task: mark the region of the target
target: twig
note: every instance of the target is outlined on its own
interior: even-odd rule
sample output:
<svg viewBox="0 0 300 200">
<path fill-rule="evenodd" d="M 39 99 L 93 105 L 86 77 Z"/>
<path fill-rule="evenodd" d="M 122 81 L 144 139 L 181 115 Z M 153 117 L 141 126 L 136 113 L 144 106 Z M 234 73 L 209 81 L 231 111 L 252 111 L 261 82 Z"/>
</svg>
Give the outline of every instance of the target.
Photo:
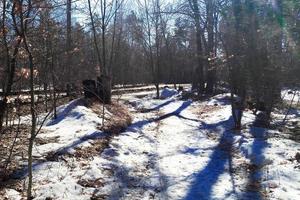
<svg viewBox="0 0 300 200">
<path fill-rule="evenodd" d="M 5 173 L 6 171 L 8 166 L 11 159 L 11 158 L 15 144 L 16 143 L 16 139 L 18 138 L 20 131 L 20 123 L 21 119 L 20 121 L 21 118 L 19 114 L 17 129 L 16 135 L 14 139 L 13 143 L 10 149 L 8 158 L 7 158 L 4 170 Z"/>
<path fill-rule="evenodd" d="M 292 107 L 294 100 L 294 99 L 296 95 L 296 91 L 294 91 L 294 94 L 289 106 L 289 107 L 285 116 L 282 122 L 283 125 L 287 119 L 287 117 Z"/>
</svg>

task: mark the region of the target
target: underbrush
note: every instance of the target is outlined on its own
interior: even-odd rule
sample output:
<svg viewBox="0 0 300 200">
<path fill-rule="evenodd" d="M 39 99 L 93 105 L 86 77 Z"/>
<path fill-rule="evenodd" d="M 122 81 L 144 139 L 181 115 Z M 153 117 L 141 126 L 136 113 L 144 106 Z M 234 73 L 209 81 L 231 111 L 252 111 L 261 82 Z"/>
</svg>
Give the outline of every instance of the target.
<svg viewBox="0 0 300 200">
<path fill-rule="evenodd" d="M 3 194 L 6 188 L 11 188 L 24 194 L 25 188 L 23 184 L 23 178 L 14 179 L 15 173 L 27 166 L 28 136 L 30 132 L 30 124 L 21 124 L 19 125 L 12 125 L 6 128 L 3 134 L 0 135 L 0 196 Z M 104 110 L 104 125 L 99 124 L 99 134 L 104 132 L 103 137 L 96 138 L 89 141 L 91 145 L 83 147 L 76 147 L 73 153 L 60 154 L 59 151 L 48 152 L 47 154 L 41 155 L 38 157 L 34 157 L 34 162 L 44 162 L 51 161 L 55 162 L 62 161 L 66 162 L 70 159 L 83 160 L 87 160 L 94 156 L 98 156 L 108 147 L 113 136 L 116 135 L 127 128 L 132 123 L 132 119 L 130 114 L 126 107 L 113 101 L 110 105 L 105 105 Z M 89 108 L 98 115 L 99 119 L 103 117 L 103 105 L 99 101 L 87 100 L 83 99 L 84 105 Z M 55 143 L 59 141 L 59 137 L 45 137 L 47 138 L 37 137 L 34 144 L 38 146 L 51 143 Z M 42 128 L 40 133 L 47 133 Z M 60 104 L 68 102 L 62 100 Z"/>
</svg>

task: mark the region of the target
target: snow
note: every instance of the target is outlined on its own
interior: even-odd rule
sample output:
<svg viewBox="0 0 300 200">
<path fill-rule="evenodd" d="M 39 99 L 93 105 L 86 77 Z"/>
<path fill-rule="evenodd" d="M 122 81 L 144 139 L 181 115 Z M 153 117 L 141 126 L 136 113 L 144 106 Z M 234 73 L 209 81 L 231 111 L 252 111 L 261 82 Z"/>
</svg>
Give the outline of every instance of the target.
<svg viewBox="0 0 300 200">
<path fill-rule="evenodd" d="M 244 129 L 240 132 L 232 130 L 231 108 L 228 94 L 219 95 L 202 102 L 187 101 L 179 100 L 175 94 L 167 95 L 165 99 L 153 99 L 154 92 L 138 92 L 131 95 L 127 94 L 123 96 L 133 114 L 134 119 L 132 124 L 127 130 L 112 138 L 108 148 L 98 155 L 94 155 L 87 159 L 77 159 L 65 157 L 61 160 L 38 163 L 34 168 L 34 194 L 37 199 L 44 199 L 48 197 L 55 199 L 91 199 L 91 196 L 106 199 L 126 199 L 130 200 L 151 199 L 193 200 L 204 199 L 263 199 L 265 193 L 268 199 L 289 199 L 296 200 L 300 198 L 300 177 L 299 164 L 293 159 L 300 146 L 298 142 L 274 136 L 281 134 L 276 130 L 269 130 L 252 126 L 255 116 L 249 111 L 245 111 L 243 119 Z M 46 155 L 50 151 L 74 154 L 76 147 L 82 147 L 90 146 L 93 139 L 107 136 L 96 129 L 101 122 L 101 118 L 83 105 L 80 100 L 75 100 L 66 105 L 59 108 L 58 120 L 47 121 L 47 125 L 38 137 L 42 139 L 53 138 L 59 138 L 55 141 L 42 145 L 36 145 L 35 155 Z M 18 192 L 13 190 L 7 190 L 7 195 L 14 199 L 18 199 Z M 92 185 L 84 186 L 78 182 L 83 181 L 92 181 Z M 204 112 L 200 116 L 197 110 Z"/>
<path fill-rule="evenodd" d="M 67 104 L 58 108 L 57 113 L 57 119 L 48 119 L 45 126 L 37 138 L 51 141 L 44 144 L 35 146 L 33 154 L 34 157 L 44 157 L 49 153 L 53 152 L 59 155 L 74 154 L 76 148 L 81 148 L 90 146 L 92 141 L 97 138 L 107 137 L 107 134 L 99 131 L 97 127 L 101 126 L 102 122 L 102 119 L 90 109 L 84 106 L 82 99 L 76 99 Z M 94 190 L 84 188 L 78 183 L 79 177 L 88 177 L 89 173 L 94 178 L 94 174 L 99 172 L 99 166 L 95 167 L 97 163 L 93 164 L 93 161 L 86 162 L 80 162 L 66 158 L 59 162 L 55 161 L 44 161 L 34 163 L 34 191 L 35 199 L 45 199 L 47 196 L 55 199 L 89 199 Z M 26 167 L 25 169 L 17 173 L 16 177 L 26 175 Z M 86 165 L 92 165 L 88 168 L 81 168 Z M 11 199 L 16 199 L 12 196 L 11 194 Z M 110 114 L 107 110 L 106 115 Z M 98 161 L 100 159 L 96 158 L 94 159 Z"/>
<path fill-rule="evenodd" d="M 162 90 L 160 95 L 161 99 L 164 99 L 169 98 L 177 94 L 178 92 L 177 90 L 166 87 L 163 89 Z"/>
<path fill-rule="evenodd" d="M 121 85 L 115 85 L 113 91 L 120 91 L 137 90 L 147 90 L 151 89 L 155 90 L 155 86 L 153 85 L 136 86 L 128 87 L 125 86 L 125 87 Z M 161 84 L 160 87 L 165 87 L 165 86 L 169 87 L 173 87 L 173 85 L 171 84 Z M 181 84 L 179 85 L 185 88 L 188 88 L 192 85 L 188 84 Z"/>
<path fill-rule="evenodd" d="M 294 105 L 295 104 L 299 103 L 300 99 L 300 92 L 299 90 L 283 89 L 281 92 L 281 96 L 283 100 L 287 101 L 289 104 L 292 100 Z"/>
<path fill-rule="evenodd" d="M 217 95 L 212 98 L 208 100 L 207 105 L 210 106 L 225 105 L 231 104 L 230 103 L 230 94 L 228 93 L 224 93 L 226 94 L 221 94 Z"/>
<path fill-rule="evenodd" d="M 90 139 L 91 140 L 105 136 L 105 134 L 100 132 L 97 127 L 101 126 L 102 120 L 99 116 L 90 109 L 83 105 L 83 101 L 81 99 L 77 99 L 72 101 L 68 104 L 64 106 L 59 107 L 57 111 L 57 119 L 48 120 L 45 127 L 43 129 L 43 133 L 39 134 L 37 138 L 45 139 L 54 138 L 58 138 L 58 142 L 48 143 L 43 145 L 39 145 L 36 149 L 37 150 L 35 153 L 44 155 L 46 153 L 52 151 L 64 151 L 60 153 L 71 153 L 76 148 L 84 146 L 89 146 Z M 105 115 L 111 115 L 107 110 Z"/>
<path fill-rule="evenodd" d="M 11 189 L 6 189 L 6 193 L 4 197 L 4 198 L 17 200 L 21 200 L 22 198 L 20 194 L 15 190 Z"/>
</svg>

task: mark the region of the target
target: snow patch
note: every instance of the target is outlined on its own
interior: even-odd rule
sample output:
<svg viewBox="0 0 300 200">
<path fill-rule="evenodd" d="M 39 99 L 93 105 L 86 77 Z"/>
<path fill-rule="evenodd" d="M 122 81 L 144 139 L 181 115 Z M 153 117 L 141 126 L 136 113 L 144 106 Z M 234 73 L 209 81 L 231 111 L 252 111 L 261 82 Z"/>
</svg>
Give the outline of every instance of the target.
<svg viewBox="0 0 300 200">
<path fill-rule="evenodd" d="M 160 96 L 161 99 L 164 99 L 169 98 L 179 93 L 178 92 L 177 90 L 166 87 L 163 89 L 162 90 Z"/>
<path fill-rule="evenodd" d="M 172 97 L 177 94 L 174 90 L 165 100 L 153 99 L 151 95 L 138 98 L 132 94 L 125 97 L 130 103 L 135 114 L 133 124 L 124 132 L 113 138 L 108 148 L 98 155 L 85 160 L 68 159 L 64 161 L 43 163 L 35 167 L 34 174 L 34 193 L 37 199 L 44 199 L 50 197 L 57 199 L 90 199 L 94 194 L 106 199 L 150 199 L 157 200 L 164 199 L 181 200 L 204 199 L 257 199 L 259 192 L 247 190 L 247 185 L 251 185 L 253 180 L 267 193 L 269 199 L 287 199 L 298 200 L 300 195 L 300 178 L 299 165 L 293 158 L 300 147 L 299 143 L 287 139 L 271 137 L 277 131 L 253 127 L 255 116 L 249 111 L 245 111 L 243 119 L 244 129 L 238 133 L 232 130 L 231 108 L 228 94 L 218 95 L 204 102 L 182 101 Z M 43 129 L 43 133 L 39 135 L 40 139 L 58 137 L 57 141 L 43 145 L 37 145 L 35 153 L 45 154 L 51 151 L 65 150 L 72 153 L 76 147 L 88 146 L 93 138 L 104 137 L 103 133 L 97 132 L 97 126 L 101 123 L 101 119 L 89 109 L 75 101 L 59 109 L 59 119 L 48 121 L 48 125 Z M 218 105 L 205 117 L 201 118 L 193 112 L 196 107 L 214 106 Z M 91 181 L 92 185 L 84 186 L 80 184 L 81 180 Z M 14 191 L 6 191 L 7 195 L 19 195 Z M 138 109 L 143 109 L 142 113 Z"/>
</svg>

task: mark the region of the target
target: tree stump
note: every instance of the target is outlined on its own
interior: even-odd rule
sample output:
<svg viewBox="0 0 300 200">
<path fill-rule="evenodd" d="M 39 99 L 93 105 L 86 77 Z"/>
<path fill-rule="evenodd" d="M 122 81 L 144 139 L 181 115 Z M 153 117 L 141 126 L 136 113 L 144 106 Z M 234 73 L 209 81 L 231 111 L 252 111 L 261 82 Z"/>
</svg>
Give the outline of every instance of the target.
<svg viewBox="0 0 300 200">
<path fill-rule="evenodd" d="M 90 98 L 97 97 L 97 93 L 96 84 L 95 80 L 85 80 L 81 83 L 83 84 L 84 97 L 86 98 Z"/>
</svg>

